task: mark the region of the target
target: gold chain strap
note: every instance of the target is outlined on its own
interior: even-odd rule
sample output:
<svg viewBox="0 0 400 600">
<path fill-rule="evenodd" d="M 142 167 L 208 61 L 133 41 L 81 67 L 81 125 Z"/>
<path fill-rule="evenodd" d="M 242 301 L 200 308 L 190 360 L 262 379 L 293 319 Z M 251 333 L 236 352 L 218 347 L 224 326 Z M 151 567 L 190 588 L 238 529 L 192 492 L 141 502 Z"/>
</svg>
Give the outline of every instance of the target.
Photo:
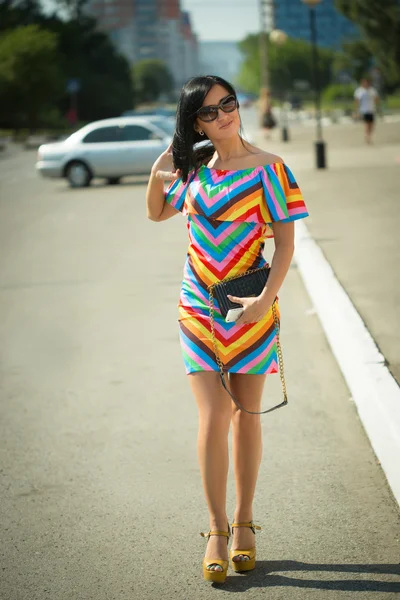
<svg viewBox="0 0 400 600">
<path fill-rule="evenodd" d="M 214 304 L 214 287 L 220 283 L 224 283 L 241 277 L 244 275 L 248 275 L 257 271 L 268 268 L 268 266 L 253 269 L 241 274 L 229 277 L 220 282 L 213 284 L 208 288 L 209 292 L 209 307 L 212 338 L 216 360 L 219 368 L 222 382 L 225 388 L 238 406 L 243 410 L 252 414 L 263 414 L 288 403 L 286 385 L 284 374 L 284 370 L 283 355 L 280 340 L 279 321 L 275 305 L 276 301 L 275 299 L 272 305 L 272 309 L 277 341 L 277 351 L 279 368 L 283 397 L 284 399 L 282 403 L 275 407 L 261 413 L 249 411 L 243 408 L 233 396 L 226 386 L 224 376 L 223 364 L 220 358 L 217 342 L 215 334 L 214 313 L 215 309 Z"/>
</svg>

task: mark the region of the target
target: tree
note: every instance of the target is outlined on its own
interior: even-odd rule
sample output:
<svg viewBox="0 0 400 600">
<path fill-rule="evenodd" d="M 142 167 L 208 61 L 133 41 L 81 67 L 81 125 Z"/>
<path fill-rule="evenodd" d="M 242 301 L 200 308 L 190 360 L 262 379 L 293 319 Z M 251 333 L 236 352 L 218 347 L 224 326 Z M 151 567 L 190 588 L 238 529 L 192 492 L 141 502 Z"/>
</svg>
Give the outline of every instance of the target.
<svg viewBox="0 0 400 600">
<path fill-rule="evenodd" d="M 313 76 L 311 48 L 308 42 L 301 40 L 287 39 L 283 45 L 275 45 L 268 40 L 268 51 L 270 82 L 272 93 L 280 98 L 284 98 L 286 94 L 293 90 L 295 80 L 307 81 L 312 88 Z M 259 35 L 250 35 L 238 44 L 244 56 L 244 60 L 238 80 L 238 84 L 245 91 L 258 93 L 261 85 L 260 68 Z M 331 83 L 334 53 L 326 49 L 319 49 L 320 84 L 322 88 Z"/>
<path fill-rule="evenodd" d="M 336 0 L 337 7 L 344 15 L 358 25 L 365 39 L 365 43 L 371 53 L 375 58 L 381 70 L 389 90 L 395 89 L 400 83 L 400 3 L 396 0 L 353 0 Z"/>
<path fill-rule="evenodd" d="M 40 21 L 42 13 L 40 2 L 40 0 L 0 0 L 0 31 L 12 29 L 18 26 L 23 26 L 33 24 L 40 24 Z"/>
<path fill-rule="evenodd" d="M 36 25 L 30 25 L 5 32 L 0 39 L 0 103 L 4 107 L 1 117 L 1 121 L 17 126 L 27 126 L 33 129 L 40 124 L 41 116 L 48 110 L 53 108 L 62 94 L 62 80 L 58 66 L 59 59 L 56 35 L 42 29 Z"/>
<path fill-rule="evenodd" d="M 54 4 L 53 5 L 58 14 L 62 15 L 68 20 L 80 20 L 84 15 L 84 11 L 85 7 L 89 0 L 53 0 Z"/>
<path fill-rule="evenodd" d="M 65 75 L 65 79 L 78 79 L 80 83 L 80 89 L 77 96 L 78 106 L 78 113 L 80 120 L 93 120 L 116 116 L 120 115 L 123 111 L 133 107 L 134 99 L 129 65 L 125 58 L 118 54 L 107 34 L 97 30 L 95 19 L 84 17 L 64 22 L 54 16 L 46 22 L 46 26 L 58 34 L 61 59 L 60 67 Z M 65 94 L 61 103 L 63 114 L 67 111 L 69 104 L 69 97 Z"/>
<path fill-rule="evenodd" d="M 333 67 L 335 78 L 340 80 L 340 74 L 343 73 L 350 76 L 351 80 L 359 81 L 368 71 L 373 61 L 373 57 L 364 40 L 356 40 L 343 43 L 343 51 L 336 54 L 334 58 Z"/>
<path fill-rule="evenodd" d="M 330 106 L 338 108 L 344 108 L 347 110 L 354 107 L 354 84 L 334 84 L 325 88 L 322 97 L 323 104 L 327 104 Z"/>
<path fill-rule="evenodd" d="M 150 102 L 158 100 L 161 94 L 165 94 L 170 95 L 174 86 L 172 75 L 167 66 L 162 60 L 154 59 L 144 59 L 134 64 L 132 68 L 132 75 L 135 86 L 136 95 L 138 102 Z"/>
<path fill-rule="evenodd" d="M 38 122 L 44 126 L 48 125 L 53 126 L 56 121 L 61 125 L 70 105 L 70 98 L 66 90 L 66 82 L 70 79 L 79 79 L 80 89 L 77 95 L 79 119 L 89 121 L 119 115 L 125 110 L 134 107 L 134 98 L 130 67 L 126 59 L 118 53 L 107 34 L 98 30 L 96 20 L 79 11 L 86 0 L 55 0 L 53 14 L 49 16 L 42 12 L 39 0 L 0 0 L 0 30 L 3 40 L 20 25 L 29 25 L 34 24 L 51 35 L 53 40 L 57 40 L 58 51 L 55 56 L 50 52 L 35 62 L 27 57 L 26 64 L 32 67 L 31 77 L 35 71 L 52 70 L 52 80 L 59 92 L 56 100 L 52 98 L 53 112 L 48 109 L 49 103 L 45 101 Z M 23 125 L 28 122 L 27 111 L 32 103 L 22 102 L 17 106 L 11 98 L 11 88 L 5 85 L 4 78 L 0 80 L 0 97 L 1 105 L 7 108 L 0 113 L 0 126 L 7 127 Z M 77 18 L 68 17 L 65 9 L 69 7 L 77 14 Z M 5 65 L 1 64 L 0 71 L 4 74 Z M 55 111 L 63 117 L 55 118 Z M 58 16 L 63 12 L 63 17 Z"/>
</svg>

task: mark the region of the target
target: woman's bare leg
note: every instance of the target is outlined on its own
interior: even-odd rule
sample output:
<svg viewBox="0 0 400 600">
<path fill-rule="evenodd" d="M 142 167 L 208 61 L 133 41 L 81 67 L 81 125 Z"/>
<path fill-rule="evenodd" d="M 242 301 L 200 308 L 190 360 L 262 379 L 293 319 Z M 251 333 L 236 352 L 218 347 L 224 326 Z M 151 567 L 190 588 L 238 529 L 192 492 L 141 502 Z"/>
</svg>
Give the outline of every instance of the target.
<svg viewBox="0 0 400 600">
<path fill-rule="evenodd" d="M 232 435 L 234 468 L 236 484 L 236 506 L 234 516 L 234 522 L 247 522 L 253 520 L 253 501 L 262 454 L 262 437 L 260 416 L 248 414 L 238 409 L 232 401 Z M 260 411 L 262 394 L 266 376 L 264 375 L 231 374 L 230 379 L 231 390 L 235 396 L 244 407 L 252 411 Z M 254 534 L 250 528 L 234 528 L 232 550 L 249 549 L 255 545 Z M 239 556 L 234 559 L 238 561 L 245 557 Z"/>
<path fill-rule="evenodd" d="M 374 126 L 374 123 L 369 121 L 367 122 L 365 122 L 365 136 L 366 142 L 367 144 L 371 144 L 371 139 Z"/>
<path fill-rule="evenodd" d="M 227 531 L 228 518 L 226 512 L 226 492 L 229 461 L 228 448 L 228 437 L 231 419 L 231 402 L 229 396 L 222 387 L 218 372 L 199 372 L 189 375 L 189 379 L 199 412 L 198 453 L 198 457 L 206 501 L 208 506 L 210 530 L 216 530 Z M 227 538 L 219 536 L 210 536 L 205 554 L 206 558 L 228 559 Z M 223 570 L 218 565 L 211 570 Z"/>
<path fill-rule="evenodd" d="M 265 128 L 263 129 L 264 135 L 264 139 L 270 139 L 271 135 L 269 134 L 271 134 L 271 130 L 269 128 Z"/>
</svg>

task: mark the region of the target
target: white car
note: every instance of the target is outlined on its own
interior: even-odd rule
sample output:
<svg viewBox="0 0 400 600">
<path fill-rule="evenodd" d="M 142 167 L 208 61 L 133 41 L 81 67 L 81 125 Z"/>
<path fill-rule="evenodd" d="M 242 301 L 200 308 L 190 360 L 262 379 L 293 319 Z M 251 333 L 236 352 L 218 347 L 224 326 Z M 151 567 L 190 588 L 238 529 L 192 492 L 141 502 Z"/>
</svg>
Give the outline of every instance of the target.
<svg viewBox="0 0 400 600">
<path fill-rule="evenodd" d="M 149 173 L 155 160 L 171 143 L 174 130 L 174 123 L 159 116 L 147 116 L 145 117 L 123 117 L 107 119 L 90 123 L 74 133 L 63 141 L 41 145 L 38 149 L 36 169 L 42 176 L 54 178 L 66 178 L 72 187 L 81 187 L 88 186 L 94 177 L 104 178 L 111 184 L 118 183 L 123 176 Z"/>
</svg>

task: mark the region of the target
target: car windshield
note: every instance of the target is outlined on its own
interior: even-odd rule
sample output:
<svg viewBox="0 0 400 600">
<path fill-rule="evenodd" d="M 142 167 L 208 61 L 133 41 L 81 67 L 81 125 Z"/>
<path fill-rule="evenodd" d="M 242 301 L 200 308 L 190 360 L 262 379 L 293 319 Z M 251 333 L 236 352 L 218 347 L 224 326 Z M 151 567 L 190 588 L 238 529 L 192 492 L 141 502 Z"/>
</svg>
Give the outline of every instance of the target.
<svg viewBox="0 0 400 600">
<path fill-rule="evenodd" d="M 63 142 L 68 144 L 73 143 L 81 138 L 82 133 L 82 128 L 80 128 L 80 129 L 76 131 L 63 140 Z"/>
<path fill-rule="evenodd" d="M 168 137 L 173 137 L 175 130 L 175 119 L 170 117 L 156 116 L 142 117 L 141 119 L 136 123 L 140 125 L 142 121 L 147 121 L 154 124 L 157 128 L 164 132 Z M 66 138 L 61 141 L 66 144 L 73 144 L 80 141 L 83 136 L 83 132 L 86 131 L 86 126 L 76 131 Z"/>
<path fill-rule="evenodd" d="M 167 117 L 154 117 L 150 119 L 152 123 L 153 123 L 159 128 L 163 130 L 167 135 L 172 137 L 174 135 L 175 131 L 175 120 Z"/>
</svg>

